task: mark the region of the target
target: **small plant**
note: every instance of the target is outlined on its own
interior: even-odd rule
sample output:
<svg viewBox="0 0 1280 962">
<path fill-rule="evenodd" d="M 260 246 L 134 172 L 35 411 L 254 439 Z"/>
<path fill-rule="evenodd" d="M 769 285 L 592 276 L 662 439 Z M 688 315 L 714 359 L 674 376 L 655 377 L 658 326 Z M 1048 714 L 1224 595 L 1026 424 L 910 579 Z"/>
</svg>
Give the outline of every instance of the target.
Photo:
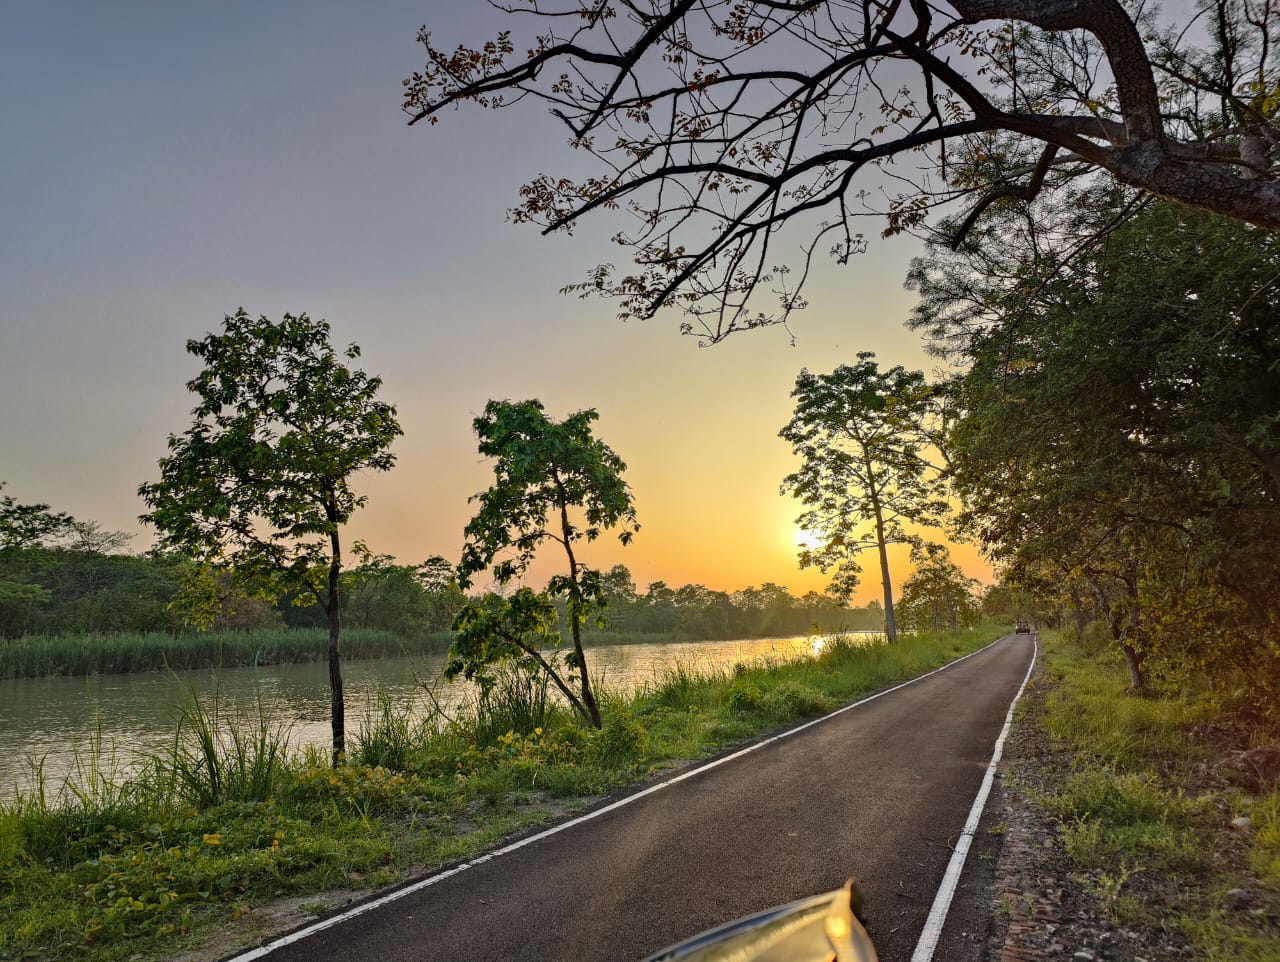
<svg viewBox="0 0 1280 962">
<path fill-rule="evenodd" d="M 646 755 L 649 741 L 647 732 L 641 724 L 631 718 L 612 718 L 595 738 L 592 747 L 592 754 L 604 766 L 612 768 L 630 768 L 639 763 Z"/>
<path fill-rule="evenodd" d="M 251 727 L 243 727 L 224 713 L 219 691 L 215 691 L 206 705 L 192 687 L 188 702 L 180 711 L 173 749 L 169 759 L 156 761 L 160 771 L 167 775 L 178 798 L 200 807 L 212 806 L 227 801 L 263 801 L 274 794 L 287 760 L 288 726 L 273 722 L 260 699 L 257 704 L 256 716 Z"/>
</svg>

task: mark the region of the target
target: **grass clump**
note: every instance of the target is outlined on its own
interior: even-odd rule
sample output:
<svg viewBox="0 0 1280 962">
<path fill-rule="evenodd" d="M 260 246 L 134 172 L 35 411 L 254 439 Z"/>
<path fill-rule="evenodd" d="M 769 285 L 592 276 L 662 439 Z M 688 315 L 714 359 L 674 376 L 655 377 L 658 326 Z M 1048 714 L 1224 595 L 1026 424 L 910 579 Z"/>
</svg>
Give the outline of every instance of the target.
<svg viewBox="0 0 1280 962">
<path fill-rule="evenodd" d="M 534 676 L 503 673 L 469 704 L 447 716 L 425 692 L 420 705 L 381 699 L 362 722 L 345 763 L 333 768 L 326 753 L 290 751 L 285 730 L 258 717 L 233 718 L 215 696 L 200 701 L 194 694 L 176 722 L 173 748 L 126 778 L 115 775 L 110 746 L 96 745 L 73 784 L 53 792 L 37 777 L 30 792 L 0 804 L 0 959 L 162 959 L 202 940 L 274 899 L 388 884 L 450 861 L 471 856 L 514 832 L 545 821 L 682 760 L 706 757 L 744 739 L 756 738 L 932 668 L 990 641 L 995 631 L 911 638 L 895 646 L 855 639 L 836 640 L 815 658 L 737 666 L 732 672 L 695 671 L 678 665 L 634 696 L 602 691 L 606 727 L 599 731 L 584 727 Z"/>
<path fill-rule="evenodd" d="M 1280 795 L 1274 787 L 1256 786 L 1254 795 L 1244 791 L 1223 767 L 1233 753 L 1221 738 L 1274 740 L 1278 733 L 1246 728 L 1249 723 L 1233 717 L 1214 692 L 1139 696 L 1131 692 L 1122 660 L 1087 634 L 1082 643 L 1056 632 L 1041 634 L 1051 686 L 1034 718 L 1069 764 L 1051 776 L 1041 802 L 1060 821 L 1064 845 L 1105 912 L 1117 923 L 1181 929 L 1199 958 L 1210 960 L 1280 960 L 1280 930 L 1275 921 L 1280 904 Z M 1241 811 L 1249 813 L 1251 825 L 1232 824 Z"/>
</svg>

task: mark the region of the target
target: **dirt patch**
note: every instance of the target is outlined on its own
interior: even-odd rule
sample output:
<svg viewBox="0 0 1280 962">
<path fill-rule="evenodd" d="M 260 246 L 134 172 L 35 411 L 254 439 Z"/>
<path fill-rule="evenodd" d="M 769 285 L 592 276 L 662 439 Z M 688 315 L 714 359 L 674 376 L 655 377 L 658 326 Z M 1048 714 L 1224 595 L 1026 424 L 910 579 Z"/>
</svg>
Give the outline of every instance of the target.
<svg viewBox="0 0 1280 962">
<path fill-rule="evenodd" d="M 211 938 L 199 946 L 185 950 L 174 957 L 174 962 L 215 962 L 263 944 L 283 934 L 301 927 L 319 916 L 342 908 L 370 895 L 370 891 L 350 889 L 282 899 L 250 907 L 236 918 L 225 921 Z"/>
</svg>

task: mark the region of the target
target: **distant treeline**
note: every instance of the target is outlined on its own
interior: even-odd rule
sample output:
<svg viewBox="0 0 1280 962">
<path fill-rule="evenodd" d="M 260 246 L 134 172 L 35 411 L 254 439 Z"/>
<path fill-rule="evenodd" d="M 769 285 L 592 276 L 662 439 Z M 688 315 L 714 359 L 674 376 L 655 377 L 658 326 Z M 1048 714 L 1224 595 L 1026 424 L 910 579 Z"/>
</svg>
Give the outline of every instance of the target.
<svg viewBox="0 0 1280 962">
<path fill-rule="evenodd" d="M 161 553 L 132 554 L 121 551 L 128 539 L 91 523 L 75 522 L 76 530 L 62 530 L 58 540 L 0 546 L 0 637 L 95 635 L 189 635 L 192 604 L 215 605 L 207 628 L 215 633 L 325 627 L 325 612 L 316 604 L 296 605 L 297 596 L 284 595 L 273 603 L 232 589 L 230 579 L 199 569 L 183 557 Z M 811 592 L 799 598 L 774 583 L 727 593 L 692 584 L 674 588 L 658 580 L 639 591 L 626 567 L 619 564 L 603 575 L 608 606 L 605 625 L 592 630 L 609 634 L 657 634 L 691 640 L 802 634 L 814 630 L 880 630 L 883 626 L 882 608 L 875 602 L 864 608 L 848 608 L 826 595 Z M 345 628 L 379 630 L 404 639 L 420 639 L 445 633 L 465 598 L 446 559 L 435 557 L 419 565 L 401 565 L 379 556 L 343 575 L 342 609 Z"/>
</svg>

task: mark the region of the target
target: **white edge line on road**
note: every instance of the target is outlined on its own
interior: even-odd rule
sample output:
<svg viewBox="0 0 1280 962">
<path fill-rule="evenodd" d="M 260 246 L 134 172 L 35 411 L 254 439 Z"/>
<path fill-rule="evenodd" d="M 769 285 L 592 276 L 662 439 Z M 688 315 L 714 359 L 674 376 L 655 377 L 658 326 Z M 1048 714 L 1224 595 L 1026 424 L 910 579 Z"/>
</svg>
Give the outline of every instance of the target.
<svg viewBox="0 0 1280 962">
<path fill-rule="evenodd" d="M 1033 657 L 1022 683 L 1010 704 L 1004 725 L 998 737 L 984 777 L 935 898 L 910 962 L 931 962 L 940 937 L 973 839 L 986 803 L 1002 753 L 1004 743 L 1011 727 L 1015 710 L 1035 666 L 1038 655 L 1038 639 L 1033 644 Z"/>
<path fill-rule="evenodd" d="M 343 922 L 388 904 L 473 868 L 621 808 L 650 795 L 728 763 L 766 746 L 789 737 L 883 696 L 915 683 L 983 652 L 1008 637 L 1004 635 L 979 649 L 929 672 L 845 706 L 829 714 L 780 733 L 668 779 L 606 805 L 443 871 L 416 881 L 280 937 L 264 945 L 229 958 L 225 962 L 253 962 L 279 949 Z"/>
</svg>

